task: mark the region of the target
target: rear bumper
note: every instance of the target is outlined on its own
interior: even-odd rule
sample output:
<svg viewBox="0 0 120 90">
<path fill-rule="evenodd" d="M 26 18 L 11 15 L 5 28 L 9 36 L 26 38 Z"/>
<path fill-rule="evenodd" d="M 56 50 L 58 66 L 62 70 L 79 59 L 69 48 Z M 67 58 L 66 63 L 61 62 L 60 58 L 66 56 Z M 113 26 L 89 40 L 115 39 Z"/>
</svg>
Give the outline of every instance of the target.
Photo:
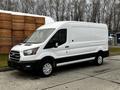
<svg viewBox="0 0 120 90">
<path fill-rule="evenodd" d="M 25 61 L 15 62 L 17 61 L 8 60 L 8 66 L 15 69 L 22 70 L 32 70 L 36 69 L 38 65 L 38 61 Z"/>
<path fill-rule="evenodd" d="M 103 58 L 104 56 L 104 58 L 109 56 L 109 49 L 108 51 L 104 51 Z"/>
</svg>

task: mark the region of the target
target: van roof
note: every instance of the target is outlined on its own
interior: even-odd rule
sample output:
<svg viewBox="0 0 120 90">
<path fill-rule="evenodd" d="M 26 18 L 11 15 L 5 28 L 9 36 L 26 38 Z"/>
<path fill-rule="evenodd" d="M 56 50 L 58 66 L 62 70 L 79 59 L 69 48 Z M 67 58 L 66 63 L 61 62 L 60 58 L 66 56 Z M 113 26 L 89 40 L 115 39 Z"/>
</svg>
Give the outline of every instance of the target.
<svg viewBox="0 0 120 90">
<path fill-rule="evenodd" d="M 87 22 L 73 21 L 57 21 L 59 22 L 55 22 L 45 25 L 44 25 L 37 29 L 53 28 L 58 28 L 64 25 L 73 26 L 77 26 L 78 27 L 80 26 L 83 27 L 81 26 L 86 27 L 92 27 L 96 28 L 94 27 L 101 28 L 105 28 L 108 26 L 106 24 L 98 23 Z"/>
</svg>

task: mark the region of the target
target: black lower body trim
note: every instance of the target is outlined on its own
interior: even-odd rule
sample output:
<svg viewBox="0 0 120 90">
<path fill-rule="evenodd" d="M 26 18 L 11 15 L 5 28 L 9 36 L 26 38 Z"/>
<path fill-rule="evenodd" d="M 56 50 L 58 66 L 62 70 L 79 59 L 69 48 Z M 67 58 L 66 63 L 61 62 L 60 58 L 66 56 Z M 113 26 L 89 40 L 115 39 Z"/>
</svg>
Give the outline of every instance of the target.
<svg viewBox="0 0 120 90">
<path fill-rule="evenodd" d="M 67 57 L 56 59 L 56 63 L 61 63 L 73 61 L 81 59 L 83 59 L 95 57 L 97 56 L 98 52 L 94 53 L 92 53 L 80 55 L 73 56 Z M 103 51 L 103 57 L 105 57 L 109 56 L 109 51 Z"/>
<path fill-rule="evenodd" d="M 26 61 L 18 61 L 20 62 L 9 60 L 8 62 L 8 66 L 14 68 L 14 69 L 25 70 L 32 70 L 37 69 L 40 67 L 40 63 L 41 65 L 43 61 L 41 60 Z M 81 55 L 79 55 L 67 57 L 56 59 L 55 60 L 56 65 L 57 63 L 61 63 L 73 61 L 81 59 L 83 59 L 95 57 L 98 55 L 98 52 L 94 53 L 92 53 Z M 102 53 L 103 57 L 105 57 L 109 56 L 109 51 L 105 51 Z"/>
<path fill-rule="evenodd" d="M 80 59 L 82 59 L 94 57 L 96 56 L 96 53 L 92 53 L 88 54 L 80 55 L 73 56 L 62 58 L 56 59 L 56 63 L 61 63 L 65 62 L 74 61 Z"/>
<path fill-rule="evenodd" d="M 38 66 L 38 61 L 24 61 L 26 62 L 22 61 L 24 62 L 20 61 L 22 62 L 18 62 L 10 60 L 8 62 L 8 66 L 14 68 L 14 69 L 23 70 L 32 70 L 36 69 L 37 64 Z"/>
<path fill-rule="evenodd" d="M 103 53 L 103 57 L 108 57 L 109 55 L 109 49 L 108 51 L 104 51 Z"/>
</svg>

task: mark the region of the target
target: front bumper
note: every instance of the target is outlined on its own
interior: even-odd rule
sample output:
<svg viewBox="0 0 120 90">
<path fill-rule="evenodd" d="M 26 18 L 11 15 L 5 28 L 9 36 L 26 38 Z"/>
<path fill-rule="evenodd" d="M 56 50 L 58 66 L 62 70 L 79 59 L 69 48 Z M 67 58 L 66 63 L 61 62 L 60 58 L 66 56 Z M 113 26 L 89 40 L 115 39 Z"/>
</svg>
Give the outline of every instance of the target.
<svg viewBox="0 0 120 90">
<path fill-rule="evenodd" d="M 32 61 L 21 61 L 17 62 L 17 61 L 8 60 L 8 66 L 15 69 L 22 70 L 33 70 L 37 68 L 38 68 L 38 60 Z"/>
</svg>

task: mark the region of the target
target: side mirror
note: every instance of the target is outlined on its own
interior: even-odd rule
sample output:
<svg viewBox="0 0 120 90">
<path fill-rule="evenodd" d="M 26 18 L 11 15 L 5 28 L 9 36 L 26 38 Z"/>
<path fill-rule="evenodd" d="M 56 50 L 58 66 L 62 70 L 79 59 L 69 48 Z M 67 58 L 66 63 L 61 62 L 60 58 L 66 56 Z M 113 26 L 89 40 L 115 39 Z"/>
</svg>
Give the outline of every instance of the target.
<svg viewBox="0 0 120 90">
<path fill-rule="evenodd" d="M 55 39 L 52 39 L 49 43 L 49 47 L 52 48 L 57 48 L 59 45 L 59 41 L 54 38 Z"/>
<path fill-rule="evenodd" d="M 53 42 L 53 47 L 56 48 L 58 47 L 58 40 L 54 38 L 52 44 Z"/>
<path fill-rule="evenodd" d="M 57 48 L 58 46 L 58 42 L 56 42 L 54 46 L 54 48 Z"/>
</svg>

